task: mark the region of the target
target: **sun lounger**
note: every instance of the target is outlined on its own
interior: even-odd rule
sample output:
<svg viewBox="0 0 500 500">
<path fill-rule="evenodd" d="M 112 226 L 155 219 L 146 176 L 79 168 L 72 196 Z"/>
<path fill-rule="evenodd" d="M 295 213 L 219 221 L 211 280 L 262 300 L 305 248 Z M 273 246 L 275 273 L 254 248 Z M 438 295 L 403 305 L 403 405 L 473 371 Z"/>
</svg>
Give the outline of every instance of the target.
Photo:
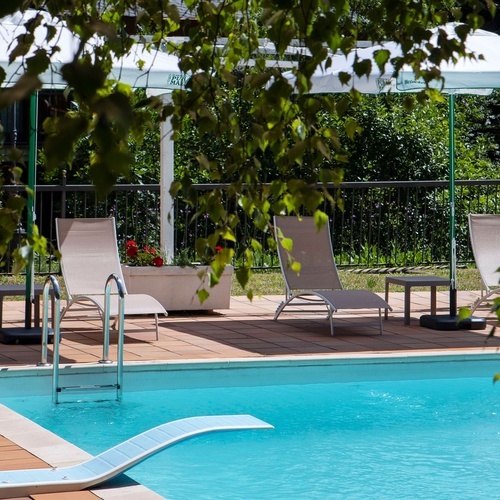
<svg viewBox="0 0 500 500">
<path fill-rule="evenodd" d="M 104 309 L 104 291 L 106 281 L 111 274 L 116 274 L 125 286 L 117 245 L 115 218 L 82 218 L 80 219 L 56 219 L 56 228 L 59 251 L 61 252 L 61 266 L 68 302 L 61 316 L 61 321 L 69 309 L 75 304 L 97 308 L 102 317 Z M 156 337 L 158 341 L 158 314 L 167 315 L 167 311 L 154 297 L 144 294 L 127 294 L 125 300 L 125 315 L 146 315 L 151 314 L 155 316 Z M 111 310 L 110 315 L 115 317 L 118 313 L 118 300 L 116 294 L 112 294 L 110 306 Z"/>
<path fill-rule="evenodd" d="M 331 336 L 334 334 L 333 315 L 337 310 L 374 309 L 378 310 L 379 331 L 382 335 L 382 310 L 393 310 L 386 301 L 372 291 L 366 290 L 347 290 L 343 289 L 334 259 L 329 227 L 325 225 L 318 231 L 313 217 L 289 217 L 275 216 L 274 221 L 280 266 L 286 285 L 286 297 L 277 310 L 274 317 L 276 321 L 286 307 L 297 305 L 301 307 L 321 303 L 326 306 L 330 323 Z M 284 238 L 290 238 L 293 242 L 293 247 L 291 251 L 287 251 L 280 242 Z M 297 260 L 301 266 L 299 273 L 292 269 L 290 263 Z"/>
<path fill-rule="evenodd" d="M 271 425 L 250 415 L 224 415 L 220 416 L 205 416 L 186 418 L 161 425 L 138 435 L 78 465 L 69 467 L 4 471 L 0 471 L 0 499 L 26 496 L 36 494 L 82 490 L 94 486 L 110 479 L 166 448 L 188 438 L 207 432 L 252 429 L 273 429 Z"/>
<path fill-rule="evenodd" d="M 500 294 L 500 215 L 474 214 L 469 214 L 469 224 L 470 236 L 475 262 L 480 275 L 482 284 L 481 291 L 481 296 L 476 300 L 472 306 L 472 314 L 477 309 L 480 304 L 484 302 L 493 295 Z"/>
</svg>

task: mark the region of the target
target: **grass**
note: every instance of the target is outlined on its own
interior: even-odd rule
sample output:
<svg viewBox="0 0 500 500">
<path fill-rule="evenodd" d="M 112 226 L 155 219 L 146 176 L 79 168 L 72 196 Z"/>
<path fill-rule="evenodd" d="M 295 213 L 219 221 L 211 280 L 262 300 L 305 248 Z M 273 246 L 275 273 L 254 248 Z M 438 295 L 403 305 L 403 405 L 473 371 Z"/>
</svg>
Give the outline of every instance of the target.
<svg viewBox="0 0 500 500">
<path fill-rule="evenodd" d="M 285 288 L 283 279 L 279 270 L 268 270 L 264 271 L 255 271 L 245 291 L 237 282 L 233 275 L 232 295 L 246 295 L 246 290 L 252 289 L 254 296 L 263 295 L 277 295 L 284 294 Z M 386 274 L 365 273 L 358 271 L 340 269 L 339 272 L 343 286 L 347 289 L 368 289 L 376 292 L 383 293 L 385 289 L 385 280 Z M 476 267 L 457 269 L 457 282 L 459 290 L 480 290 L 481 283 L 479 274 Z M 436 268 L 424 270 L 414 274 L 422 274 L 449 277 L 449 273 L 448 269 Z M 403 287 L 395 286 L 391 286 L 391 291 L 404 291 Z M 418 286 L 412 290 L 419 290 Z"/>
<path fill-rule="evenodd" d="M 252 290 L 254 296 L 263 295 L 280 295 L 285 293 L 285 285 L 280 271 L 276 269 L 270 270 L 254 271 L 249 283 L 244 291 L 233 274 L 232 291 L 233 296 L 246 295 L 248 290 Z M 353 270 L 339 269 L 340 278 L 345 289 L 368 289 L 382 294 L 385 289 L 385 280 L 386 274 L 365 273 L 360 270 Z M 457 269 L 457 282 L 459 290 L 480 290 L 481 284 L 479 273 L 475 267 Z M 0 284 L 25 284 L 25 275 L 0 275 Z M 445 268 L 430 268 L 412 274 L 423 274 L 449 277 L 449 271 Z M 34 282 L 43 284 L 47 277 L 37 275 Z M 404 291 L 403 287 L 391 285 L 391 291 Z M 63 289 L 63 277 L 58 277 L 59 283 Z M 416 286 L 413 290 L 421 290 Z M 62 291 L 64 296 L 64 288 Z"/>
</svg>

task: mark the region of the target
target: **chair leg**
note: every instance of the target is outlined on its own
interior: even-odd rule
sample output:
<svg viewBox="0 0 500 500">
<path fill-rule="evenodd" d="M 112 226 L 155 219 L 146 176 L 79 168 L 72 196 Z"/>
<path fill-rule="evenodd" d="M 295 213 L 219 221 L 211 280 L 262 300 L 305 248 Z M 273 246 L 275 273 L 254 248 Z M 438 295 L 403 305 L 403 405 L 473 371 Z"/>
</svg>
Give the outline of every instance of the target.
<svg viewBox="0 0 500 500">
<path fill-rule="evenodd" d="M 380 335 L 382 335 L 383 331 L 382 314 L 382 309 L 379 309 L 379 325 Z M 387 311 L 387 309 L 384 310 Z"/>
<path fill-rule="evenodd" d="M 156 338 L 157 342 L 159 339 L 159 328 L 158 319 L 158 315 L 159 314 L 155 313 L 155 320 Z"/>
<path fill-rule="evenodd" d="M 328 317 L 330 322 L 330 326 L 331 336 L 334 336 L 334 331 L 333 314 L 333 310 L 327 304 L 328 312 Z"/>
</svg>

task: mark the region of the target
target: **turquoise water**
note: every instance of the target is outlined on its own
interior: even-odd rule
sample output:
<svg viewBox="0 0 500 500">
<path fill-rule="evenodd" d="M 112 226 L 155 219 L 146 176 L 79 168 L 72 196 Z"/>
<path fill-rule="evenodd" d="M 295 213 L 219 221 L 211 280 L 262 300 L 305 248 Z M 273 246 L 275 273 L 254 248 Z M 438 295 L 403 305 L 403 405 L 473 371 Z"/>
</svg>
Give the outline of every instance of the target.
<svg viewBox="0 0 500 500">
<path fill-rule="evenodd" d="M 170 420 L 196 415 L 235 413 L 249 413 L 274 425 L 276 430 L 217 433 L 197 437 L 166 450 L 130 470 L 128 475 L 170 499 L 284 499 L 455 499 L 500 498 L 500 478 L 498 462 L 500 454 L 500 385 L 494 386 L 489 378 L 478 378 L 387 381 L 246 387 L 163 390 L 125 393 L 122 402 L 96 402 L 51 404 L 50 397 L 8 398 L 1 402 L 95 455 L 137 433 Z"/>
</svg>

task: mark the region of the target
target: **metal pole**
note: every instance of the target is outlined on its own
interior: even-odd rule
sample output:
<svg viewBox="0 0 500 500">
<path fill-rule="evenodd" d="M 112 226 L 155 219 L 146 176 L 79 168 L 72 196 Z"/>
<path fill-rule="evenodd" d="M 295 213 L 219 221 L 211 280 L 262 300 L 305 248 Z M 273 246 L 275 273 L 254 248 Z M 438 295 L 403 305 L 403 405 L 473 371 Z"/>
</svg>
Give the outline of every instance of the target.
<svg viewBox="0 0 500 500">
<path fill-rule="evenodd" d="M 105 286 L 105 294 L 104 307 L 103 316 L 104 314 L 103 323 L 103 356 L 99 363 L 104 364 L 108 364 L 113 362 L 109 358 L 109 343 L 110 317 L 111 285 L 111 280 L 114 275 L 110 275 L 107 280 Z"/>
<path fill-rule="evenodd" d="M 456 245 L 455 222 L 455 109 L 455 97 L 453 93 L 450 93 L 448 110 L 449 118 L 449 188 L 450 224 L 449 230 L 450 240 L 450 316 L 457 316 L 457 294 L 456 271 Z"/>
<path fill-rule="evenodd" d="M 125 296 L 123 292 L 123 285 L 118 277 L 117 285 L 119 289 L 119 307 L 118 330 L 118 342 L 117 365 L 117 400 L 120 401 L 122 400 L 123 388 L 123 367 L 124 357 L 123 353 L 124 345 L 124 326 L 125 304 Z"/>
<path fill-rule="evenodd" d="M 35 221 L 35 191 L 36 175 L 37 153 L 38 105 L 38 92 L 33 92 L 30 97 L 30 116 L 29 139 L 28 183 L 27 202 L 27 223 L 26 234 L 29 241 L 33 234 L 33 225 Z M 31 328 L 31 307 L 34 300 L 34 262 L 33 260 L 26 266 L 26 293 L 25 316 L 25 328 Z M 35 258 L 32 254 L 31 259 Z"/>
</svg>

